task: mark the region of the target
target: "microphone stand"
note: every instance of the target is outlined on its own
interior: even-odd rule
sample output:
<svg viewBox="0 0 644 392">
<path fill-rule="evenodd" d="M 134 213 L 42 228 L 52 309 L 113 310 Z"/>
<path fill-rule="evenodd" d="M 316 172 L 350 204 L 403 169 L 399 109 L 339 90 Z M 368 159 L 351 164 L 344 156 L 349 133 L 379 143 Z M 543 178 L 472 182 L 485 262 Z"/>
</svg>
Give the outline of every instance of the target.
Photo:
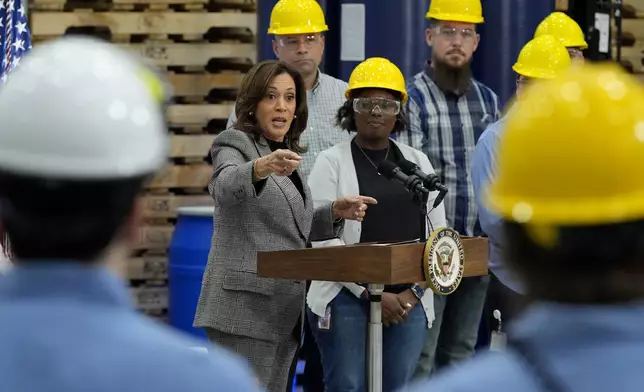
<svg viewBox="0 0 644 392">
<path fill-rule="evenodd" d="M 383 336 L 382 313 L 382 296 L 385 285 L 381 284 L 369 283 L 367 289 L 369 294 L 370 312 L 368 326 L 368 344 L 367 348 L 368 370 L 368 392 L 382 392 L 382 352 L 383 348 L 382 343 Z M 415 175 L 410 176 L 412 181 L 405 185 L 406 189 L 412 193 L 414 202 L 419 203 L 421 224 L 421 235 L 420 239 L 421 243 L 427 243 L 427 226 L 426 222 L 427 210 L 427 204 L 429 197 L 429 192 L 424 192 L 416 190 L 416 184 L 422 183 L 422 180 Z"/>
<path fill-rule="evenodd" d="M 429 193 L 422 192 L 418 192 L 414 194 L 414 202 L 419 204 L 421 230 L 421 234 L 419 240 L 420 243 L 426 243 L 428 239 L 427 224 L 427 218 L 428 210 L 427 205 L 429 198 Z"/>
</svg>

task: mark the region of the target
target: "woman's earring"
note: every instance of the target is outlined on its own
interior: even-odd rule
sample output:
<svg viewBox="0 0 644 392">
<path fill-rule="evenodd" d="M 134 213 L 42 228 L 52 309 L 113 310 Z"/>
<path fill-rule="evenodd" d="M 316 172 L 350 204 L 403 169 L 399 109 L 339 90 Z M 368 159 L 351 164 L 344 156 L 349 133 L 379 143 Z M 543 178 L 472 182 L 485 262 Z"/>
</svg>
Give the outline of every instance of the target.
<svg viewBox="0 0 644 392">
<path fill-rule="evenodd" d="M 294 115 L 293 117 L 294 119 L 297 118 L 297 115 Z"/>
<path fill-rule="evenodd" d="M 252 110 L 250 113 L 249 111 L 249 115 L 252 116 L 253 114 Z"/>
</svg>

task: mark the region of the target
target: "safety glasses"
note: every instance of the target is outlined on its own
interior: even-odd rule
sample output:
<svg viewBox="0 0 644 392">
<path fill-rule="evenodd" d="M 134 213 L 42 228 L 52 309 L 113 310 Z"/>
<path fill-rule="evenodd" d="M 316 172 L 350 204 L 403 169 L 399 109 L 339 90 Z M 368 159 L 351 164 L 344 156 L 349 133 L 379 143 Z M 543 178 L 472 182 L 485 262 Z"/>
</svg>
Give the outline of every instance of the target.
<svg viewBox="0 0 644 392">
<path fill-rule="evenodd" d="M 377 109 L 381 114 L 389 116 L 394 116 L 399 114 L 401 109 L 400 101 L 383 98 L 356 98 L 353 102 L 353 108 L 355 112 L 363 114 L 371 114 Z"/>
</svg>

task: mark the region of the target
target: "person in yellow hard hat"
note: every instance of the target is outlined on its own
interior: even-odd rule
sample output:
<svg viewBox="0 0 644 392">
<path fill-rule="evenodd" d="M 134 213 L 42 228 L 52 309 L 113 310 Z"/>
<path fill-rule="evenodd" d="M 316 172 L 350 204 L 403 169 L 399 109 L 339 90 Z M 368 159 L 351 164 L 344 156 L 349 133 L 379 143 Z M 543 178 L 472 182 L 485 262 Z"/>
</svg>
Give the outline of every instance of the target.
<svg viewBox="0 0 644 392">
<path fill-rule="evenodd" d="M 501 216 L 507 247 L 507 261 L 525 286 L 526 292 L 533 302 L 508 329 L 505 352 L 484 354 L 476 360 L 441 375 L 432 382 L 419 386 L 416 391 L 504 392 L 527 391 L 641 391 L 642 374 L 640 358 L 644 355 L 644 190 L 644 178 L 641 173 L 644 154 L 644 92 L 640 82 L 616 64 L 604 63 L 572 67 L 552 80 L 545 80 L 528 87 L 509 113 L 500 142 L 497 174 L 485 193 L 488 207 Z"/>
<path fill-rule="evenodd" d="M 583 31 L 576 21 L 564 13 L 558 11 L 552 13 L 541 22 L 536 29 L 534 37 L 536 38 L 542 35 L 551 35 L 559 39 L 563 45 L 567 48 L 571 58 L 574 60 L 584 61 L 584 57 L 582 51 L 588 48 L 588 44 L 585 40 Z"/>
<path fill-rule="evenodd" d="M 425 69 L 414 76 L 408 83 L 409 100 L 406 104 L 410 122 L 408 129 L 397 135 L 397 139 L 425 153 L 435 169 L 441 181 L 449 190 L 444 200 L 448 225 L 464 236 L 477 236 L 483 234 L 477 222 L 477 209 L 469 169 L 469 164 L 476 142 L 487 126 L 497 121 L 501 114 L 498 97 L 491 89 L 473 78 L 471 74 L 471 63 L 480 39 L 476 26 L 484 22 L 480 0 L 431 0 L 426 17 L 428 21 L 425 38 L 432 51 L 431 60 L 426 64 Z M 478 331 L 489 277 L 464 277 L 457 291 L 449 296 L 435 296 L 436 320 L 429 332 L 416 373 L 416 377 L 426 377 L 436 369 L 470 357 L 474 352 L 478 337 Z"/>
<path fill-rule="evenodd" d="M 328 29 L 322 9 L 317 0 L 279 0 L 273 8 L 270 17 L 270 25 L 267 32 L 274 37 L 272 44 L 274 53 L 277 58 L 295 68 L 302 76 L 306 85 L 309 116 L 307 129 L 300 140 L 307 148 L 307 152 L 302 155 L 301 173 L 306 178 L 313 166 L 316 154 L 338 143 L 348 139 L 348 135 L 331 121 L 337 110 L 344 102 L 344 93 L 348 83 L 319 71 L 325 47 L 325 33 Z M 237 120 L 237 114 L 233 111 L 227 123 L 227 128 L 232 128 Z"/>
<path fill-rule="evenodd" d="M 329 200 L 353 191 L 376 198 L 378 204 L 370 206 L 368 217 L 362 222 L 347 224 L 340 238 L 313 244 L 313 247 L 343 245 L 379 241 L 394 242 L 418 239 L 421 235 L 420 208 L 403 186 L 398 186 L 379 174 L 379 168 L 385 160 L 397 165 L 403 159 L 413 162 L 425 173 L 433 174 L 434 170 L 426 155 L 420 151 L 391 140 L 390 135 L 405 129 L 407 121 L 403 106 L 407 99 L 404 77 L 398 67 L 385 58 L 370 58 L 358 65 L 351 74 L 346 94 L 346 101 L 337 114 L 337 123 L 351 135 L 352 140 L 341 143 L 319 154 L 308 181 L 315 205 L 324 205 Z M 358 283 L 348 283 L 313 281 L 307 296 L 308 318 L 321 354 L 324 372 L 325 387 L 327 391 L 367 391 L 366 376 L 367 327 L 370 306 L 369 293 L 365 286 Z M 383 346 L 383 391 L 392 392 L 406 385 L 415 369 L 428 329 L 434 318 L 432 290 L 427 290 L 426 282 L 411 282 L 407 284 L 386 286 L 382 298 Z M 437 191 L 429 196 L 429 218 L 434 228 L 446 226 L 443 204 L 431 210 Z"/>
<path fill-rule="evenodd" d="M 525 304 L 524 289 L 513 274 L 508 271 L 506 263 L 502 263 L 502 253 L 506 249 L 501 226 L 501 219 L 487 208 L 483 200 L 483 192 L 489 182 L 493 180 L 497 165 L 498 145 L 507 121 L 507 115 L 486 130 L 479 139 L 471 161 L 471 174 L 478 208 L 481 227 L 488 237 L 489 243 L 489 269 L 490 281 L 483 316 L 488 332 L 497 330 L 499 315 L 503 324 L 512 320 Z M 517 73 L 517 99 L 521 99 L 525 88 L 531 84 L 543 80 L 552 79 L 569 68 L 571 64 L 571 60 L 566 49 L 557 37 L 542 35 L 527 43 L 522 49 L 512 69 Z"/>
</svg>

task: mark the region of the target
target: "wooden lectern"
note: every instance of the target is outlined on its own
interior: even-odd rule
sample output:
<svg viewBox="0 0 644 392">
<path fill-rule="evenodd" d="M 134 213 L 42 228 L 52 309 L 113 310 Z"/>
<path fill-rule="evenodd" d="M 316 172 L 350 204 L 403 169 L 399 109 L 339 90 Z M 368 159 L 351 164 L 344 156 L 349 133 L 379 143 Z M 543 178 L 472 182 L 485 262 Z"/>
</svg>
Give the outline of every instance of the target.
<svg viewBox="0 0 644 392">
<path fill-rule="evenodd" d="M 368 358 L 369 368 L 369 392 L 381 392 L 382 356 L 382 339 L 381 306 L 380 297 L 385 285 L 426 281 L 423 270 L 423 254 L 425 243 L 414 243 L 388 244 L 378 243 L 316 248 L 289 251 L 259 252 L 257 258 L 257 268 L 258 276 L 262 277 L 298 280 L 313 280 L 367 283 L 371 296 L 371 313 L 370 317 Z M 488 242 L 486 238 L 478 237 L 461 237 L 465 254 L 463 277 L 488 275 Z"/>
</svg>

